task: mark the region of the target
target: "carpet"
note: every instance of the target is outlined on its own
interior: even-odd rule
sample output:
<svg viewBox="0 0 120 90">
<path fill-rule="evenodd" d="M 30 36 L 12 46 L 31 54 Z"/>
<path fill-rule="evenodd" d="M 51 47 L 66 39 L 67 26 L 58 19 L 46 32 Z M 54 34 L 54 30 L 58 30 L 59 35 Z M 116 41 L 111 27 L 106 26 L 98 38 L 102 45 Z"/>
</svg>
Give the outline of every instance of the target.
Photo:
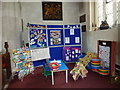
<svg viewBox="0 0 120 90">
<path fill-rule="evenodd" d="M 36 67 L 34 73 L 35 74 L 30 74 L 24 77 L 23 81 L 22 82 L 16 77 L 18 76 L 14 76 L 14 78 L 10 83 L 8 87 L 8 89 L 13 88 L 116 88 L 116 85 L 115 84 L 111 84 L 110 82 L 110 78 L 109 76 L 105 76 L 99 75 L 100 74 L 94 72 L 90 70 L 88 70 L 88 72 L 87 77 L 83 79 L 80 76 L 79 79 L 76 81 L 74 81 L 71 74 L 69 73 L 68 82 L 67 84 L 65 81 L 65 71 L 61 72 L 58 72 L 54 73 L 55 77 L 54 75 L 55 85 L 52 85 L 51 78 L 51 76 L 49 76 L 45 77 L 42 72 L 42 67 Z M 74 63 L 68 63 L 67 65 L 69 69 L 69 71 L 70 73 L 70 70 L 74 67 Z"/>
</svg>

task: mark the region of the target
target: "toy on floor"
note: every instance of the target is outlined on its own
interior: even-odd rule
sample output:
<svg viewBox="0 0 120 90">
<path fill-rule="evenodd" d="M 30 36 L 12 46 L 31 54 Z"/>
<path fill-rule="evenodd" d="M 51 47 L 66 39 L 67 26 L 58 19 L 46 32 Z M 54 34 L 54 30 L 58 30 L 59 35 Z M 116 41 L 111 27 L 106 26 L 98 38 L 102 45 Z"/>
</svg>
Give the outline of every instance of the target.
<svg viewBox="0 0 120 90">
<path fill-rule="evenodd" d="M 84 58 L 80 58 L 79 61 L 86 67 L 88 63 L 89 63 L 91 59 L 99 57 L 98 56 L 98 55 L 94 53 L 90 52 L 87 52 L 85 57 Z"/>
<path fill-rule="evenodd" d="M 50 75 L 51 75 L 50 66 L 49 68 L 48 64 L 44 64 L 43 67 L 43 73 L 45 77 L 46 75 L 46 77 Z"/>
<path fill-rule="evenodd" d="M 99 67 L 98 72 L 100 75 L 109 75 L 109 68 L 105 67 L 105 65 L 104 61 L 101 61 L 101 67 Z"/>
<path fill-rule="evenodd" d="M 85 68 L 92 58 L 97 58 L 98 56 L 99 55 L 89 52 L 88 52 L 85 54 L 87 55 L 82 58 L 79 58 L 79 62 L 76 62 L 76 64 L 74 68 L 70 71 L 70 74 L 74 75 L 72 76 L 74 80 L 77 80 L 80 75 L 83 79 L 84 78 L 88 75 L 86 75 L 88 72 L 86 68 Z"/>
<path fill-rule="evenodd" d="M 105 62 L 103 61 L 101 61 L 102 68 L 105 69 Z"/>
<path fill-rule="evenodd" d="M 91 59 L 91 70 L 95 72 L 98 72 L 98 70 L 100 67 L 100 59 L 98 58 L 94 59 Z"/>
<path fill-rule="evenodd" d="M 74 68 L 70 71 L 70 74 L 74 75 L 72 76 L 74 80 L 77 80 L 80 75 L 82 78 L 85 78 L 87 73 L 88 73 L 88 72 L 85 67 L 81 62 L 76 62 L 76 64 Z"/>
<path fill-rule="evenodd" d="M 101 75 L 108 75 L 109 73 L 109 68 L 104 68 L 100 67 L 98 70 L 98 73 Z"/>
</svg>

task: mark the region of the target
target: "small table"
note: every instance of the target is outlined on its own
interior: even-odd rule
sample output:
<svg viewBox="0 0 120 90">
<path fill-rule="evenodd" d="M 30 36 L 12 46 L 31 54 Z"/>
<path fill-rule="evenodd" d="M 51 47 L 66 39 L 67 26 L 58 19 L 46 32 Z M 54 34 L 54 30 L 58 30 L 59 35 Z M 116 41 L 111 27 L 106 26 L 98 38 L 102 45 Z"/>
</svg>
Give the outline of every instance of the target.
<svg viewBox="0 0 120 90">
<path fill-rule="evenodd" d="M 53 71 L 51 68 L 50 70 L 52 74 L 52 85 L 54 85 L 54 74 L 53 73 L 55 72 L 66 71 L 66 83 L 68 83 L 68 68 L 64 63 L 62 60 L 49 60 L 48 63 L 50 64 L 52 62 L 59 62 L 57 63 L 61 65 L 60 66 L 58 70 L 57 71 Z"/>
</svg>

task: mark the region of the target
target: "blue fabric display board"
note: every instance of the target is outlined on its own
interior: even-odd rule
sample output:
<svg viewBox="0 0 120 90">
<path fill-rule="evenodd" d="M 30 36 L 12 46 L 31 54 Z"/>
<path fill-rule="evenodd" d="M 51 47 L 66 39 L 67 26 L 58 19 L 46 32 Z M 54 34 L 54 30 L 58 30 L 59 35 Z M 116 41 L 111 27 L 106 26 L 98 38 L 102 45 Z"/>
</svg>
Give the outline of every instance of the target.
<svg viewBox="0 0 120 90">
<path fill-rule="evenodd" d="M 81 43 L 81 36 L 80 29 L 80 25 L 76 24 L 77 25 L 64 25 L 65 33 L 65 45 L 80 45 Z"/>
<path fill-rule="evenodd" d="M 52 29 L 59 28 L 63 28 L 63 25 L 47 25 L 47 28 L 54 28 Z"/>
<path fill-rule="evenodd" d="M 66 25 L 68 24 L 64 25 L 47 25 L 33 24 L 29 24 L 30 36 L 30 48 L 42 48 L 49 47 L 50 51 L 50 55 L 51 59 L 50 57 L 51 61 L 53 59 L 61 59 L 65 61 L 66 62 L 76 62 L 79 55 L 81 55 L 81 49 L 82 45 L 81 36 L 80 24 Z M 72 56 L 69 56 L 69 60 L 68 61 L 68 57 L 65 57 L 69 55 L 67 51 L 64 47 L 70 47 L 70 51 Z M 72 50 L 75 49 L 77 50 Z M 41 59 L 40 61 L 42 61 Z"/>
<path fill-rule="evenodd" d="M 64 44 L 63 39 L 63 25 L 47 25 L 48 35 L 48 46 L 59 46 Z"/>
<path fill-rule="evenodd" d="M 62 34 L 63 30 L 64 29 L 48 29 L 48 46 L 59 46 L 64 44 L 63 41 L 63 32 Z"/>
<path fill-rule="evenodd" d="M 50 52 L 51 58 L 49 59 L 53 60 L 54 59 L 58 60 L 62 60 L 62 53 L 63 47 L 52 47 L 50 48 Z"/>
<path fill-rule="evenodd" d="M 56 60 L 61 59 L 62 59 L 62 51 L 64 43 L 64 39 L 63 36 L 64 38 L 63 33 L 63 25 L 47 25 L 48 35 L 48 46 L 50 47 L 50 51 L 51 59 L 50 57 L 51 60 L 56 59 Z"/>
<path fill-rule="evenodd" d="M 47 62 L 46 61 L 44 58 L 43 60 L 33 61 L 34 68 L 35 67 L 39 67 L 37 66 L 43 65 Z"/>
<path fill-rule="evenodd" d="M 82 45 L 81 40 L 81 36 L 80 25 L 78 24 L 74 24 L 76 25 L 64 25 L 64 29 L 65 35 L 64 41 L 65 47 L 63 47 L 63 53 L 62 57 L 63 55 L 63 60 L 66 62 L 74 62 L 78 61 L 78 56 L 81 55 L 82 51 L 81 50 L 81 43 Z"/>
<path fill-rule="evenodd" d="M 30 48 L 39 48 L 40 47 L 41 48 L 46 47 L 46 29 L 45 25 L 39 25 L 35 24 L 34 26 L 34 24 L 30 24 Z"/>
<path fill-rule="evenodd" d="M 81 48 L 78 46 L 72 46 L 70 47 L 63 47 L 63 60 L 66 62 L 74 62 L 78 61 L 78 56 L 82 55 L 81 54 Z"/>
</svg>

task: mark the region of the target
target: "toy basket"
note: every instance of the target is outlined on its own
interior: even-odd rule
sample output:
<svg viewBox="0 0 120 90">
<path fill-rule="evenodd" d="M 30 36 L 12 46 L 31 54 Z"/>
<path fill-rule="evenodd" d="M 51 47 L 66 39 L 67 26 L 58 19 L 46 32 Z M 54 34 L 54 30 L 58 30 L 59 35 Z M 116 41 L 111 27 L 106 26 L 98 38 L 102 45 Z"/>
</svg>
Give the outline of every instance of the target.
<svg viewBox="0 0 120 90">
<path fill-rule="evenodd" d="M 51 67 L 53 71 L 57 71 L 58 70 L 60 65 L 56 62 L 52 62 L 54 63 L 50 63 L 50 67 Z"/>
</svg>

